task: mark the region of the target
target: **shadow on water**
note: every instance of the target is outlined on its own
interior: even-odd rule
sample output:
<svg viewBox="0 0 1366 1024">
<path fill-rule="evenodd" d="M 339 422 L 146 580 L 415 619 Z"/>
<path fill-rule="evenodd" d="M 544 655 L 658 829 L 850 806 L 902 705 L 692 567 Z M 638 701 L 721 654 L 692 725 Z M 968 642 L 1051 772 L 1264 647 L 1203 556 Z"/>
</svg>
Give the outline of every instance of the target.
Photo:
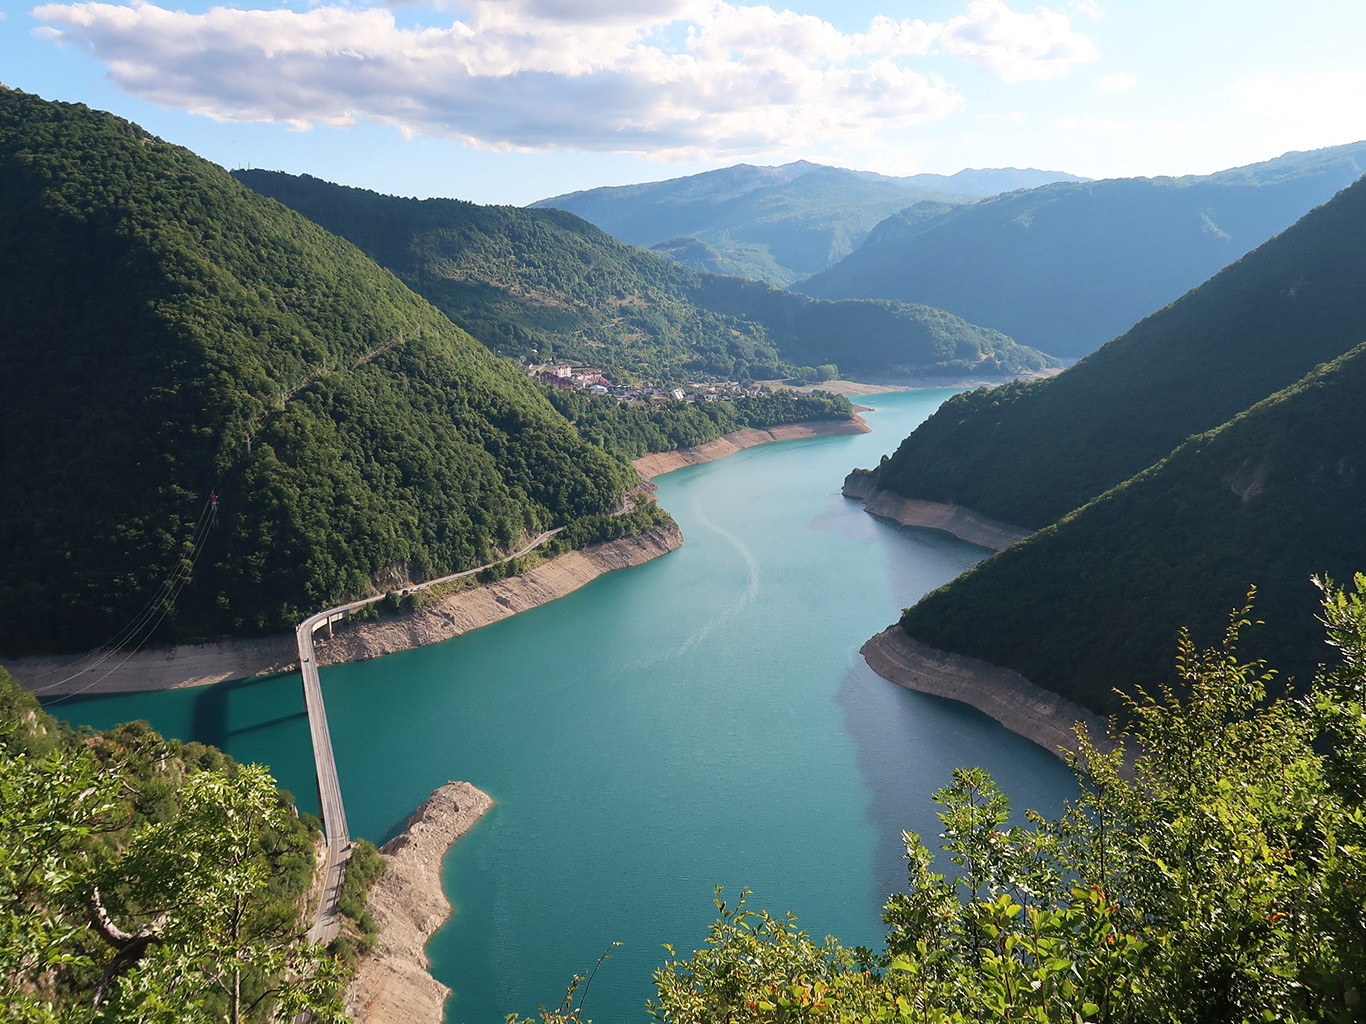
<svg viewBox="0 0 1366 1024">
<path fill-rule="evenodd" d="M 229 728 L 233 706 L 244 707 L 252 704 L 252 691 L 277 682 L 291 673 L 227 681 L 200 688 L 195 694 L 190 713 L 190 735 L 201 742 L 222 748 L 229 737 L 239 737 L 306 717 L 301 691 L 298 711 L 266 720 L 256 720 L 237 728 Z"/>
<path fill-rule="evenodd" d="M 905 890 L 907 876 L 901 830 L 914 832 L 939 860 L 936 870 L 949 873 L 954 867 L 939 849 L 941 825 L 931 793 L 950 784 L 955 767 L 978 766 L 987 769 L 1007 796 L 1029 794 L 1028 803 L 1013 800 L 1012 821 L 1021 824 L 1027 807 L 1053 818 L 1062 812 L 1063 802 L 1074 794 L 1076 783 L 1054 755 L 1003 728 L 979 711 L 960 703 L 910 691 L 877 676 L 857 654 L 857 661 L 846 673 L 835 699 L 843 714 L 845 730 L 855 743 L 857 765 L 869 792 L 867 818 L 879 834 L 875 853 L 874 884 L 880 906 L 889 893 Z"/>
</svg>

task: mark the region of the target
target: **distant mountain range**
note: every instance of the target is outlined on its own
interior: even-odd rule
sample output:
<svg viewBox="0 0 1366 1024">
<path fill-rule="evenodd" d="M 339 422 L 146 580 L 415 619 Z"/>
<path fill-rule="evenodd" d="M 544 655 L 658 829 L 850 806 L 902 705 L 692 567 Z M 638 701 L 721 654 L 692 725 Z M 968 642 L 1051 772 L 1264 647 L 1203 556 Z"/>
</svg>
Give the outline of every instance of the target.
<svg viewBox="0 0 1366 1024">
<path fill-rule="evenodd" d="M 911 374 L 950 379 L 969 377 L 1003 378 L 1055 365 L 1048 357 L 936 309 L 882 300 L 822 301 L 773 288 L 765 284 L 699 272 L 621 242 L 575 215 L 560 210 L 486 206 L 446 199 L 410 200 L 332 184 L 310 177 L 262 171 L 237 171 L 238 179 L 348 239 L 496 351 L 511 355 L 555 356 L 598 366 L 616 374 L 681 378 L 689 374 L 768 377 L 785 376 L 792 367 L 836 365 L 846 374 Z"/>
<path fill-rule="evenodd" d="M 1332 652 L 1323 645 L 1313 573 L 1343 581 L 1366 567 L 1366 303 L 1366 182 L 1359 182 L 1192 292 L 1054 379 L 973 392 L 948 401 L 875 472 L 877 486 L 906 496 L 962 504 L 996 518 L 1043 529 L 925 598 L 901 618 L 907 633 L 925 643 L 1017 670 L 1038 684 L 1105 712 L 1119 707 L 1112 690 L 1168 680 L 1179 626 L 1190 625 L 1202 646 L 1217 642 L 1227 615 L 1257 586 L 1256 614 L 1269 625 L 1248 631 L 1244 654 L 1262 656 L 1303 679 Z"/>
<path fill-rule="evenodd" d="M 823 298 L 875 297 L 928 304 L 1001 331 L 1023 343 L 1064 358 L 1081 357 L 1129 328 L 1142 316 L 1164 306 L 1358 179 L 1366 168 L 1365 142 L 1305 153 L 1291 153 L 1269 161 L 1205 176 L 1056 183 L 964 204 L 920 203 L 886 218 L 847 258 L 793 286 L 801 292 Z"/>
<path fill-rule="evenodd" d="M 1051 182 L 1085 180 L 1066 173 L 1011 168 L 961 171 L 952 175 L 922 174 L 898 178 L 800 161 L 774 167 L 743 164 L 676 179 L 637 185 L 598 188 L 550 198 L 530 205 L 571 211 L 625 242 L 653 248 L 693 268 L 757 279 L 782 287 L 828 267 L 852 251 L 878 222 L 919 200 L 964 201 Z"/>
</svg>

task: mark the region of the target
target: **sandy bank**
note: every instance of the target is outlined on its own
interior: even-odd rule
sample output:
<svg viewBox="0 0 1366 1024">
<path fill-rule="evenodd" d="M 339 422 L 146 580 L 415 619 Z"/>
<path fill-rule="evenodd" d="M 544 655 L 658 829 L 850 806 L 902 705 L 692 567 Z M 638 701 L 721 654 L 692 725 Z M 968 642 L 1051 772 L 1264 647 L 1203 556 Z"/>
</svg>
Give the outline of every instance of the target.
<svg viewBox="0 0 1366 1024">
<path fill-rule="evenodd" d="M 493 802 L 488 795 L 466 782 L 449 782 L 436 790 L 411 818 L 403 832 L 381 848 L 388 867 L 371 892 L 366 906 L 378 926 L 379 935 L 375 948 L 360 961 L 346 993 L 346 1013 L 359 1024 L 440 1024 L 449 989 L 429 975 L 425 945 L 452 912 L 441 885 L 441 864 L 450 846 L 468 831 Z"/>
<path fill-rule="evenodd" d="M 640 535 L 595 545 L 554 558 L 518 576 L 452 594 L 415 612 L 345 624 L 330 641 L 321 630 L 317 635 L 317 657 L 321 666 L 359 660 L 445 640 L 571 593 L 606 572 L 641 564 L 681 546 L 683 539 L 677 525 L 669 521 Z M 209 684 L 227 680 L 272 675 L 297 669 L 297 650 L 293 632 L 261 638 L 232 639 L 117 655 L 100 663 L 92 656 L 24 657 L 4 660 L 5 667 L 27 688 L 46 699 L 72 693 L 138 692 Z"/>
<path fill-rule="evenodd" d="M 820 420 L 803 423 L 781 425 L 768 429 L 747 428 L 727 434 L 698 446 L 645 455 L 633 461 L 633 465 L 645 481 L 683 467 L 711 462 L 726 457 L 744 449 L 775 442 L 822 436 L 865 433 L 871 430 L 860 416 L 855 415 L 850 419 Z"/>
<path fill-rule="evenodd" d="M 960 506 L 905 498 L 892 492 L 876 489 L 871 476 L 865 473 L 854 472 L 846 478 L 842 491 L 845 496 L 863 501 L 865 509 L 870 514 L 906 525 L 942 530 L 968 542 L 999 551 L 1031 535 L 1032 531 L 988 518 Z"/>
<path fill-rule="evenodd" d="M 890 393 L 914 389 L 915 385 L 909 383 L 901 384 L 880 384 L 838 379 L 811 385 L 803 385 L 790 388 L 790 390 L 800 393 L 811 393 L 819 391 L 848 396 L 857 396 Z"/>
<path fill-rule="evenodd" d="M 1109 747 L 1106 719 L 1036 685 L 1018 673 L 971 657 L 943 652 L 912 639 L 896 624 L 868 640 L 860 650 L 869 666 L 882 677 L 908 689 L 965 703 L 987 714 L 1010 730 L 1059 755 L 1061 749 L 1075 749 L 1074 724 L 1079 721 L 1086 723 L 1091 736 L 1103 750 Z"/>
</svg>

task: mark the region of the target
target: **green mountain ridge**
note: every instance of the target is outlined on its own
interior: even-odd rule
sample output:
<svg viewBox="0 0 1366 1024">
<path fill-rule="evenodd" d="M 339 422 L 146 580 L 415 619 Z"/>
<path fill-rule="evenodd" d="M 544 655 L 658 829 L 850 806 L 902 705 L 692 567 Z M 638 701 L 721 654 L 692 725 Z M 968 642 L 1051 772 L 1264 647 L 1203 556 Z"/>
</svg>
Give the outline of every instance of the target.
<svg viewBox="0 0 1366 1024">
<path fill-rule="evenodd" d="M 1290 153 L 1273 160 L 1204 176 L 1056 183 L 948 207 L 908 207 L 875 226 L 860 246 L 839 263 L 793 285 L 794 289 L 820 298 L 884 298 L 928 304 L 1001 331 L 1024 343 L 1065 359 L 1084 356 L 1282 230 L 1366 172 L 1365 142 L 1306 153 Z"/>
<path fill-rule="evenodd" d="M 1366 245 L 1366 183 L 1358 183 L 1188 294 L 1055 378 L 956 395 L 918 428 L 878 470 L 878 487 L 911 497 L 963 505 L 1002 521 L 1041 528 L 1161 459 L 1188 436 L 1211 429 L 1366 339 Z"/>
<path fill-rule="evenodd" d="M 619 241 L 575 215 L 560 210 L 481 206 L 456 200 L 408 200 L 328 183 L 315 178 L 256 170 L 234 172 L 239 179 L 352 242 L 496 351 L 545 359 L 551 355 L 603 368 L 612 376 L 678 378 L 693 375 L 784 377 L 789 367 L 835 364 L 847 375 L 860 373 L 1006 377 L 1056 365 L 1048 357 L 937 310 L 883 301 L 823 302 L 751 281 L 698 272 Z"/>
<path fill-rule="evenodd" d="M 685 235 L 696 238 L 718 253 L 726 272 L 754 278 L 782 287 L 825 268 L 851 252 L 876 224 L 899 209 L 923 199 L 962 201 L 1057 180 L 1081 180 L 1065 173 L 1011 168 L 961 171 L 953 175 L 922 174 L 906 177 L 894 177 L 798 161 L 777 167 L 742 164 L 666 181 L 591 189 L 537 201 L 532 207 L 551 207 L 576 213 L 624 242 L 653 247 Z M 714 259 L 699 250 L 671 246 L 668 256 L 696 269 L 717 270 Z"/>
<path fill-rule="evenodd" d="M 1152 687 L 1166 678 L 1179 630 L 1189 625 L 1198 647 L 1216 644 L 1232 610 L 1242 607 L 1250 587 L 1256 587 L 1255 618 L 1267 621 L 1244 634 L 1242 654 L 1265 658 L 1303 685 L 1319 663 L 1335 660 L 1322 638 L 1320 595 L 1309 580 L 1315 575 L 1342 582 L 1366 564 L 1366 533 L 1361 529 L 1366 497 L 1366 347 L 1364 343 L 1211 431 L 1192 437 L 1160 462 L 927 596 L 903 614 L 900 625 L 912 636 L 928 644 L 1017 670 L 1033 682 L 1107 714 L 1122 710 L 1113 688 Z"/>
<path fill-rule="evenodd" d="M 8 270 L 0 287 L 7 323 L 0 340 L 0 377 L 8 386 L 0 412 L 0 545 L 9 555 L 0 571 L 0 649 L 9 653 L 89 647 L 139 619 L 161 638 L 279 629 L 345 596 L 367 592 L 379 575 L 420 577 L 471 566 L 529 532 L 607 511 L 621 499 L 626 467 L 578 435 L 513 363 L 496 357 L 354 247 L 232 179 L 224 170 L 113 115 L 7 90 L 0 95 L 0 250 Z"/>
</svg>

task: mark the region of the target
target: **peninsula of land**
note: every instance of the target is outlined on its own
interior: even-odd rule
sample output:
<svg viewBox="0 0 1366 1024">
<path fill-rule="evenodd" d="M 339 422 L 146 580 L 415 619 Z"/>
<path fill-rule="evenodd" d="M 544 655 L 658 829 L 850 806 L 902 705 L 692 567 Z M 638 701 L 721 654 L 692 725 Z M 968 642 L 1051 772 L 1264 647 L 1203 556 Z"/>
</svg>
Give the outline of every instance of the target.
<svg viewBox="0 0 1366 1024">
<path fill-rule="evenodd" d="M 865 510 L 875 516 L 897 522 L 902 525 L 941 530 L 969 543 L 999 551 L 1031 535 L 1032 531 L 986 517 L 960 506 L 907 498 L 893 492 L 876 489 L 875 474 L 857 470 L 846 476 L 842 489 L 843 496 L 863 501 Z"/>
<path fill-rule="evenodd" d="M 358 1024 L 389 1024 L 400 1021 L 410 1024 L 440 1024 L 449 988 L 428 974 L 430 963 L 425 952 L 426 943 L 452 912 L 441 885 L 441 865 L 448 850 L 494 804 L 490 796 L 466 782 L 449 782 L 437 789 L 409 820 L 403 832 L 380 849 L 387 867 L 370 892 L 366 906 L 378 928 L 378 943 L 359 962 L 344 999 L 348 1016 Z"/>
<path fill-rule="evenodd" d="M 860 651 L 869 666 L 883 678 L 911 690 L 961 702 L 983 712 L 1013 732 L 1041 746 L 1060 757 L 1076 749 L 1075 724 L 1084 723 L 1094 744 L 1103 750 L 1112 748 L 1107 720 L 1035 684 L 1018 673 L 971 657 L 941 651 L 913 639 L 895 623 L 866 642 Z"/>
</svg>

